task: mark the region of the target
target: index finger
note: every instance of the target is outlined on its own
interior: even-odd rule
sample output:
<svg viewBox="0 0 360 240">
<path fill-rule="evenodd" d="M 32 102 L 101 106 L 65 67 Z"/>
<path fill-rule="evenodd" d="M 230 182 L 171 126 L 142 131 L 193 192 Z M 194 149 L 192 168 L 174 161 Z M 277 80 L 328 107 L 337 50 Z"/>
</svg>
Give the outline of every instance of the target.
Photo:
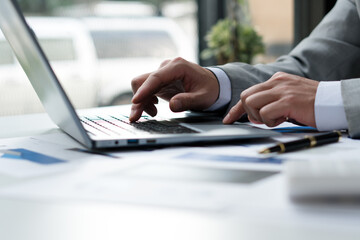
<svg viewBox="0 0 360 240">
<path fill-rule="evenodd" d="M 131 86 L 132 88 L 133 94 L 137 94 L 136 93 L 138 90 L 150 75 L 152 73 L 147 73 L 143 74 L 134 78 L 131 82 Z"/>
<path fill-rule="evenodd" d="M 170 63 L 154 72 L 150 74 L 146 80 L 143 83 L 137 90 L 137 91 L 133 97 L 132 102 L 135 104 L 140 103 L 154 95 L 158 92 L 165 86 L 174 81 L 180 79 L 182 79 L 183 75 L 183 71 L 181 67 L 178 67 L 178 64 L 172 64 Z"/>
<path fill-rule="evenodd" d="M 245 112 L 243 105 L 241 101 L 241 100 L 234 106 L 233 106 L 229 112 L 223 120 L 223 123 L 226 124 L 231 124 L 240 119 L 240 118 Z"/>
</svg>

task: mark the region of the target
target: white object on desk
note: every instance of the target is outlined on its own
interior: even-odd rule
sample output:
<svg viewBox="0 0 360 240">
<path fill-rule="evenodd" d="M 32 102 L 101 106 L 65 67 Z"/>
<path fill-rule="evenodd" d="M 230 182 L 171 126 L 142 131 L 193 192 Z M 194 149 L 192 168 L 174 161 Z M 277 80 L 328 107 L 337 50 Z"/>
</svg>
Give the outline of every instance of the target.
<svg viewBox="0 0 360 240">
<path fill-rule="evenodd" d="M 171 207 L 160 207 L 161 203 L 156 200 L 156 192 L 151 191 L 172 182 L 161 180 L 159 187 L 145 179 L 136 185 L 148 190 L 151 199 L 135 198 L 139 201 L 132 204 L 124 204 L 124 201 L 108 201 L 70 200 L 30 199 L 21 194 L 16 198 L 8 195 L 0 197 L 0 239 L 13 240 L 23 239 L 34 240 L 83 240 L 104 239 L 108 240 L 119 239 L 143 239 L 148 236 L 158 239 L 194 239 L 199 240 L 236 239 L 245 239 L 258 240 L 263 239 L 290 240 L 316 239 L 323 240 L 352 240 L 360 237 L 360 206 L 324 205 L 294 205 L 288 198 L 284 188 L 284 180 L 281 173 L 251 186 L 247 185 L 237 189 L 235 183 L 225 189 L 223 185 L 217 185 L 220 192 L 210 201 L 203 194 L 196 198 L 189 193 L 197 187 L 189 182 L 190 186 L 181 185 L 177 196 L 167 194 L 168 198 L 161 198 L 163 194 L 157 196 L 164 203 L 172 203 Z M 108 169 L 117 173 L 122 169 L 124 163 L 133 165 L 140 164 L 133 161 L 149 155 L 148 151 L 141 152 L 133 151 L 119 154 L 125 159 L 111 161 L 95 160 L 82 165 L 68 177 L 62 174 L 47 176 L 38 176 L 34 179 L 23 179 L 15 184 L 11 177 L 8 182 L 4 175 L 0 174 L 1 189 L 13 189 L 22 187 L 34 197 L 34 188 L 24 188 L 32 184 L 41 183 L 43 187 L 51 188 L 51 192 L 42 192 L 43 194 L 66 193 L 70 196 L 76 186 L 89 189 L 86 193 L 91 194 L 91 189 L 106 185 L 113 178 L 119 179 L 118 174 L 102 174 L 105 178 L 99 177 L 99 171 L 106 173 Z M 15 137 L 57 132 L 57 128 L 45 114 L 0 117 L 0 137 Z M 359 155 L 360 141 L 343 138 L 340 143 L 297 152 L 284 154 L 282 157 L 293 159 L 313 159 L 326 157 L 326 159 L 347 158 Z M 49 135 L 36 136 L 40 147 L 46 143 L 76 147 L 75 142 L 62 133 L 64 137 Z M 161 149 L 154 158 L 161 156 L 162 161 L 175 162 L 173 158 L 165 160 L 165 155 L 175 156 L 187 149 L 185 148 Z M 225 154 L 237 149 L 236 155 L 241 153 L 238 146 L 223 146 L 219 148 L 211 147 L 211 152 Z M 138 193 L 146 194 L 139 188 L 134 188 L 135 182 L 128 185 L 132 196 L 122 194 L 116 196 L 128 199 Z M 78 161 L 80 153 L 69 150 L 69 160 Z M 117 181 L 113 186 L 120 190 L 124 185 Z M 221 167 L 221 162 L 212 162 L 211 167 Z M 1 145 L 10 145 L 9 139 L 3 139 Z M 205 161 L 190 162 L 191 164 L 206 165 Z M 193 206 L 191 210 L 182 208 L 186 204 Z M 52 151 L 43 153 L 61 157 Z M 158 205 L 149 205 L 150 200 L 157 201 Z M 105 198 L 102 194 L 97 193 L 97 198 Z M 110 187 L 107 192 L 111 194 L 115 194 Z M 227 167 L 232 168 L 236 165 L 228 163 Z M 249 165 L 243 165 L 241 169 L 249 168 Z M 192 152 L 199 149 L 189 148 Z M 5 146 L 1 149 L 9 149 L 9 146 Z M 88 184 L 80 185 L 81 181 Z M 48 146 L 45 151 L 51 151 Z M 127 162 L 127 157 L 132 157 Z"/>
<path fill-rule="evenodd" d="M 319 159 L 317 160 L 314 159 L 310 160 L 302 160 L 290 161 L 286 163 L 284 168 L 285 170 L 287 184 L 289 193 L 291 198 L 296 199 L 324 198 L 329 197 L 342 198 L 355 197 L 360 198 L 360 160 L 355 159 L 331 160 Z"/>
</svg>

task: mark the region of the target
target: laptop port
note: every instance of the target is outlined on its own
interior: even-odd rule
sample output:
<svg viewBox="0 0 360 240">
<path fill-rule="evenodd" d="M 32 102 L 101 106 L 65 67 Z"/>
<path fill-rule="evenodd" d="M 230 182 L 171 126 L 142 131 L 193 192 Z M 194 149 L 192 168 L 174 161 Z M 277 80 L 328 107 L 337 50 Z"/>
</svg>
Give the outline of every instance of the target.
<svg viewBox="0 0 360 240">
<path fill-rule="evenodd" d="M 139 140 L 137 139 L 130 139 L 126 141 L 129 143 L 127 144 L 138 144 L 139 142 Z"/>
</svg>

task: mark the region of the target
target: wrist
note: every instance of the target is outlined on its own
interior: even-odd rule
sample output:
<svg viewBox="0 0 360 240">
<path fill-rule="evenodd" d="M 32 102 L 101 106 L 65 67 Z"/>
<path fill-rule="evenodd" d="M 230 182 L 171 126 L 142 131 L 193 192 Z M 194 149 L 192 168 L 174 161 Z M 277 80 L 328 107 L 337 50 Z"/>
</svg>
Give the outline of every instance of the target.
<svg viewBox="0 0 360 240">
<path fill-rule="evenodd" d="M 214 72 L 208 68 L 205 68 L 205 69 L 209 74 L 209 78 L 208 78 L 211 83 L 210 86 L 211 86 L 210 89 L 211 95 L 213 96 L 216 96 L 216 98 L 214 97 L 214 98 L 211 104 L 212 105 L 219 99 L 220 91 L 220 84 L 218 78 Z"/>
<path fill-rule="evenodd" d="M 206 69 L 211 72 L 212 78 L 213 76 L 215 80 L 216 79 L 217 86 L 216 91 L 212 92 L 216 97 L 215 101 L 212 104 L 209 108 L 205 109 L 205 111 L 216 111 L 221 109 L 225 107 L 230 103 L 231 97 L 231 85 L 230 80 L 224 71 L 219 68 L 215 67 L 206 68 Z"/>
</svg>

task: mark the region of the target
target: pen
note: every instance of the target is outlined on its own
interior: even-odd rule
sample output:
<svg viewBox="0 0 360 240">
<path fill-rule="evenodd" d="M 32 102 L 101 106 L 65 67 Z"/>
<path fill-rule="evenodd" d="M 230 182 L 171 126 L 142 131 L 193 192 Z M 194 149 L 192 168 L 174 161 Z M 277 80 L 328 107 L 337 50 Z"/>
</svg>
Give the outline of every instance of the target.
<svg viewBox="0 0 360 240">
<path fill-rule="evenodd" d="M 263 154 L 275 152 L 281 153 L 293 151 L 302 149 L 306 148 L 310 148 L 330 143 L 338 142 L 341 137 L 341 132 L 339 131 L 334 131 L 332 132 L 324 133 L 310 136 L 306 136 L 302 139 L 297 140 L 283 143 L 279 143 L 272 147 L 261 150 L 259 153 Z"/>
</svg>

